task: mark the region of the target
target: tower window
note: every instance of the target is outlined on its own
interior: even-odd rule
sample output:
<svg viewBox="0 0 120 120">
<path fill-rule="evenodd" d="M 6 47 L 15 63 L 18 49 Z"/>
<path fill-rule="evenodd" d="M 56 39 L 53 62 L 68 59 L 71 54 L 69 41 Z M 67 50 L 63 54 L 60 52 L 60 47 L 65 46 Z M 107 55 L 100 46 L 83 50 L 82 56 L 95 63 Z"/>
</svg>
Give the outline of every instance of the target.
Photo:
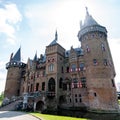
<svg viewBox="0 0 120 120">
<path fill-rule="evenodd" d="M 106 67 L 108 64 L 107 59 L 104 59 L 103 62 Z"/>
<path fill-rule="evenodd" d="M 95 98 L 97 95 L 95 92 L 94 94 Z"/>
<path fill-rule="evenodd" d="M 93 64 L 96 65 L 98 64 L 97 59 L 93 59 Z"/>
<path fill-rule="evenodd" d="M 111 79 L 112 85 L 112 87 L 115 87 L 115 84 L 113 79 Z"/>
<path fill-rule="evenodd" d="M 54 64 L 50 64 L 48 67 L 48 69 L 50 72 L 54 71 Z"/>
<path fill-rule="evenodd" d="M 88 45 L 86 47 L 86 51 L 89 52 L 90 52 L 90 49 Z"/>
<path fill-rule="evenodd" d="M 105 47 L 103 43 L 102 42 L 101 47 L 102 51 L 105 51 Z"/>
</svg>

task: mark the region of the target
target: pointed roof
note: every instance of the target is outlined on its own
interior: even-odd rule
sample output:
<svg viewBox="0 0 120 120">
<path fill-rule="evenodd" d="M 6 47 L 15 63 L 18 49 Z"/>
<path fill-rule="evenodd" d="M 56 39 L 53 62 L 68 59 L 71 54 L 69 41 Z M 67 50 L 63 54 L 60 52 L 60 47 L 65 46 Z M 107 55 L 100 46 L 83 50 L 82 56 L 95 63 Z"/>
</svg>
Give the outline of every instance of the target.
<svg viewBox="0 0 120 120">
<path fill-rule="evenodd" d="M 80 25 L 80 31 L 78 33 L 78 37 L 81 42 L 81 37 L 87 33 L 89 32 L 93 32 L 98 31 L 104 33 L 106 35 L 107 35 L 107 31 L 106 28 L 98 24 L 89 13 L 87 7 L 86 8 L 86 15 L 83 25 L 81 20 Z"/>
<path fill-rule="evenodd" d="M 80 26 L 82 27 L 80 28 L 84 28 L 88 26 L 99 25 L 95 20 L 96 19 L 92 19 L 94 18 L 89 14 L 88 9 L 86 6 L 86 16 L 84 22 L 84 24 Z"/>
<path fill-rule="evenodd" d="M 57 31 L 56 29 L 55 35 L 55 39 L 48 45 L 53 45 L 57 44 L 58 36 Z"/>
<path fill-rule="evenodd" d="M 37 61 L 37 53 L 36 51 L 33 61 Z"/>
<path fill-rule="evenodd" d="M 20 63 L 21 59 L 21 47 L 20 47 L 12 59 L 12 61 L 19 61 Z"/>
</svg>

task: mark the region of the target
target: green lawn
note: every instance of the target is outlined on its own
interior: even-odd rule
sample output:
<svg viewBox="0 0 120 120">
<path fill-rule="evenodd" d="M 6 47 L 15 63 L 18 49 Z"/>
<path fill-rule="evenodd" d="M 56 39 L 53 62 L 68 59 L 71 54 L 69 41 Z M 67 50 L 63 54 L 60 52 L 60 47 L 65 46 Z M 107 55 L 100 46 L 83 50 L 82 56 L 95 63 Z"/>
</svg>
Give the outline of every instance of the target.
<svg viewBox="0 0 120 120">
<path fill-rule="evenodd" d="M 1 97 L 0 100 L 0 106 L 2 103 L 3 99 Z"/>
<path fill-rule="evenodd" d="M 50 115 L 46 114 L 34 113 L 29 113 L 32 115 L 42 119 L 43 120 L 87 120 L 89 119 L 81 118 L 77 118 L 64 116 Z"/>
<path fill-rule="evenodd" d="M 118 102 L 120 106 L 120 98 L 118 101 Z"/>
<path fill-rule="evenodd" d="M 0 99 L 0 104 L 1 106 L 2 102 Z"/>
</svg>

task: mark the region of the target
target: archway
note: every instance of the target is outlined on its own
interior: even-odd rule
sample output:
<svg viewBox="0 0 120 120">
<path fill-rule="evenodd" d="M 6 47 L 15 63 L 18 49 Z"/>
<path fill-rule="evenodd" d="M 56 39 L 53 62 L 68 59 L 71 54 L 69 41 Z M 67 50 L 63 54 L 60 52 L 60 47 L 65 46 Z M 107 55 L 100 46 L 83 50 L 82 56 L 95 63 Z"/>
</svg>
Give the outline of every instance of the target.
<svg viewBox="0 0 120 120">
<path fill-rule="evenodd" d="M 44 102 L 42 101 L 38 101 L 36 105 L 36 110 L 39 111 L 43 111 L 44 109 Z"/>
</svg>

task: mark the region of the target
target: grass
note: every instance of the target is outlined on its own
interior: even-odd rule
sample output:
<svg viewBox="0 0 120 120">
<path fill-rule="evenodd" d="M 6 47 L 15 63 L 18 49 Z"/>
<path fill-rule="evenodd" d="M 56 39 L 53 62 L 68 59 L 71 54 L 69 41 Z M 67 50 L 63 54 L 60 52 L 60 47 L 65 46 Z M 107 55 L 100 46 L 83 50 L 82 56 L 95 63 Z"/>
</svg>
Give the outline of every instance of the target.
<svg viewBox="0 0 120 120">
<path fill-rule="evenodd" d="M 118 102 L 120 106 L 120 99 L 118 99 Z"/>
<path fill-rule="evenodd" d="M 2 103 L 2 100 L 0 100 L 0 107 Z"/>
<path fill-rule="evenodd" d="M 87 120 L 89 119 L 81 118 L 77 118 L 64 116 L 52 115 L 45 114 L 37 113 L 30 113 L 30 114 L 43 120 Z"/>
</svg>

